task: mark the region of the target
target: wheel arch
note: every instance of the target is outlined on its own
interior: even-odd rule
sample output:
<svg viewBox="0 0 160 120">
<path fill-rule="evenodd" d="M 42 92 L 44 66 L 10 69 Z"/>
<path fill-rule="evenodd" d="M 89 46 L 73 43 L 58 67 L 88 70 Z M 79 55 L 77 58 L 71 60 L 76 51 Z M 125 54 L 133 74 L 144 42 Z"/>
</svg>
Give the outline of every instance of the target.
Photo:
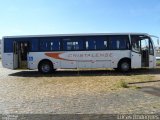
<svg viewBox="0 0 160 120">
<path fill-rule="evenodd" d="M 117 65 L 117 69 L 118 67 L 122 62 L 126 61 L 130 63 L 130 68 L 131 66 L 131 58 L 126 57 L 121 59 L 120 59 Z"/>
<path fill-rule="evenodd" d="M 38 64 L 38 69 L 41 63 L 42 65 L 43 62 L 47 62 L 51 63 L 51 64 L 54 69 L 53 62 L 51 60 L 47 59 L 44 59 L 40 60 Z"/>
</svg>

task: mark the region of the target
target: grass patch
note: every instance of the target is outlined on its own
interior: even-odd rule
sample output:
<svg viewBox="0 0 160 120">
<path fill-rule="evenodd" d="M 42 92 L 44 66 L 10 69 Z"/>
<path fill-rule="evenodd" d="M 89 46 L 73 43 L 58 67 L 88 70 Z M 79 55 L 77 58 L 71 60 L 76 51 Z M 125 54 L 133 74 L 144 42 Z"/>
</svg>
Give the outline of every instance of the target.
<svg viewBox="0 0 160 120">
<path fill-rule="evenodd" d="M 156 63 L 157 66 L 160 66 L 160 60 L 157 60 Z"/>
<path fill-rule="evenodd" d="M 120 88 L 128 88 L 129 87 L 127 83 L 128 82 L 123 81 L 125 80 L 121 80 L 117 82 L 117 87 Z"/>
</svg>

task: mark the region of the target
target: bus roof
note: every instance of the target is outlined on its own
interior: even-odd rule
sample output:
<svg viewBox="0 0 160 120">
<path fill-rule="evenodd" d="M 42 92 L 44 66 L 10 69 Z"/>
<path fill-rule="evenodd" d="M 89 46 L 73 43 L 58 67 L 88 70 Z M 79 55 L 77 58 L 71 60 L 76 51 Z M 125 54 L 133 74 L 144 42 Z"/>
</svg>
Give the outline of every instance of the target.
<svg viewBox="0 0 160 120">
<path fill-rule="evenodd" d="M 53 34 L 39 35 L 23 35 L 9 36 L 5 36 L 2 38 L 27 38 L 42 37 L 62 37 L 65 36 L 63 37 L 67 36 L 65 37 L 69 36 L 67 37 L 72 36 L 94 36 L 99 35 L 97 36 L 106 35 L 144 35 L 151 36 L 149 34 L 145 33 L 79 33 L 77 34 Z"/>
</svg>

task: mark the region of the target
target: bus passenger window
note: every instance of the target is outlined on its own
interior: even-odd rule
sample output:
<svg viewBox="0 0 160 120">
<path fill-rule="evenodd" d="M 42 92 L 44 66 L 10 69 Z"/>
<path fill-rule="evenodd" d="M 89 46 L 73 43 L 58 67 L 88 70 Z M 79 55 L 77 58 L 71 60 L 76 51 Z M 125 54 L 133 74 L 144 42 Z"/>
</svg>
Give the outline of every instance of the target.
<svg viewBox="0 0 160 120">
<path fill-rule="evenodd" d="M 30 45 L 30 51 L 35 52 L 39 50 L 39 45 L 38 47 L 39 39 L 31 39 L 30 42 L 31 40 Z"/>
<path fill-rule="evenodd" d="M 63 41 L 63 49 L 66 50 L 70 50 L 68 51 L 73 50 L 82 50 L 83 48 L 83 41 L 74 41 L 68 40 L 70 41 Z"/>
<path fill-rule="evenodd" d="M 53 42 L 50 43 L 51 49 L 52 51 L 53 49 Z"/>
<path fill-rule="evenodd" d="M 140 52 L 140 41 L 136 41 L 132 42 L 132 50 L 135 51 Z"/>
<path fill-rule="evenodd" d="M 78 42 L 74 42 L 74 48 L 75 50 L 79 50 L 79 47 Z"/>
<path fill-rule="evenodd" d="M 104 47 L 107 48 L 108 44 L 107 45 L 107 41 L 104 41 Z"/>
<path fill-rule="evenodd" d="M 119 49 L 119 45 L 118 42 L 119 44 L 118 40 L 111 40 L 110 43 L 111 46 L 109 47 L 112 49 Z"/>
<path fill-rule="evenodd" d="M 140 52 L 140 42 L 141 38 L 140 40 L 139 36 L 133 36 L 135 35 L 131 36 L 132 46 L 132 50 L 136 52 Z"/>
<path fill-rule="evenodd" d="M 105 37 L 97 37 L 96 42 L 96 49 L 99 50 L 104 50 L 108 49 L 108 42 Z"/>
<path fill-rule="evenodd" d="M 149 45 L 149 53 L 150 55 L 154 55 L 154 51 L 153 46 L 150 40 Z"/>
<path fill-rule="evenodd" d="M 127 39 L 121 39 L 123 40 L 119 40 L 119 49 L 129 49 L 129 43 Z"/>
<path fill-rule="evenodd" d="M 4 52 L 6 53 L 13 52 L 14 47 L 13 49 L 13 42 L 14 44 L 13 40 L 7 39 L 5 39 L 4 44 Z"/>
<path fill-rule="evenodd" d="M 56 39 L 51 41 L 50 42 L 50 50 L 53 51 L 59 51 L 60 49 L 60 41 Z"/>
<path fill-rule="evenodd" d="M 67 50 L 79 50 L 79 46 L 78 42 L 67 42 Z"/>
<path fill-rule="evenodd" d="M 46 39 L 41 39 L 40 42 L 40 50 L 43 51 L 59 51 L 60 49 L 60 40 L 57 38 L 44 38 Z"/>
<path fill-rule="evenodd" d="M 96 50 L 96 41 L 94 40 L 90 40 L 92 39 L 86 41 L 86 43 L 85 48 L 86 46 L 86 50 Z"/>
<path fill-rule="evenodd" d="M 116 43 L 117 45 L 117 49 L 121 48 L 120 47 L 120 40 L 115 41 L 118 43 Z"/>
<path fill-rule="evenodd" d="M 88 46 L 88 41 L 86 41 L 86 49 L 88 49 L 89 45 Z"/>
<path fill-rule="evenodd" d="M 46 39 L 42 39 L 44 40 L 40 40 L 40 50 L 43 51 L 50 51 L 50 41 Z"/>
<path fill-rule="evenodd" d="M 129 41 L 128 36 L 121 35 L 123 36 L 110 36 L 109 39 L 110 45 L 109 45 L 111 50 L 128 50 L 129 48 Z"/>
</svg>

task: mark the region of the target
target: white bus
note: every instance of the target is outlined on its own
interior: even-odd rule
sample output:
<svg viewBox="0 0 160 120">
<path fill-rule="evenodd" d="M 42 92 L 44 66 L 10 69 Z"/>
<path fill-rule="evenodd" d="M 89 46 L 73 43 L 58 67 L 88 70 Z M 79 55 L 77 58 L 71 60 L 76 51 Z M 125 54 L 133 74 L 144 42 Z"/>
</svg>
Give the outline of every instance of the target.
<svg viewBox="0 0 160 120">
<path fill-rule="evenodd" d="M 88 68 L 111 68 L 120 70 L 126 72 L 133 68 L 141 68 L 145 67 L 150 68 L 156 68 L 156 61 L 155 48 L 152 40 L 150 35 L 145 33 L 102 33 L 103 34 L 97 33 L 99 34 L 65 34 L 55 35 L 19 36 L 7 36 L 3 37 L 2 42 L 2 63 L 3 67 L 11 69 L 38 69 L 42 73 L 49 73 L 57 69 L 67 69 Z"/>
</svg>

